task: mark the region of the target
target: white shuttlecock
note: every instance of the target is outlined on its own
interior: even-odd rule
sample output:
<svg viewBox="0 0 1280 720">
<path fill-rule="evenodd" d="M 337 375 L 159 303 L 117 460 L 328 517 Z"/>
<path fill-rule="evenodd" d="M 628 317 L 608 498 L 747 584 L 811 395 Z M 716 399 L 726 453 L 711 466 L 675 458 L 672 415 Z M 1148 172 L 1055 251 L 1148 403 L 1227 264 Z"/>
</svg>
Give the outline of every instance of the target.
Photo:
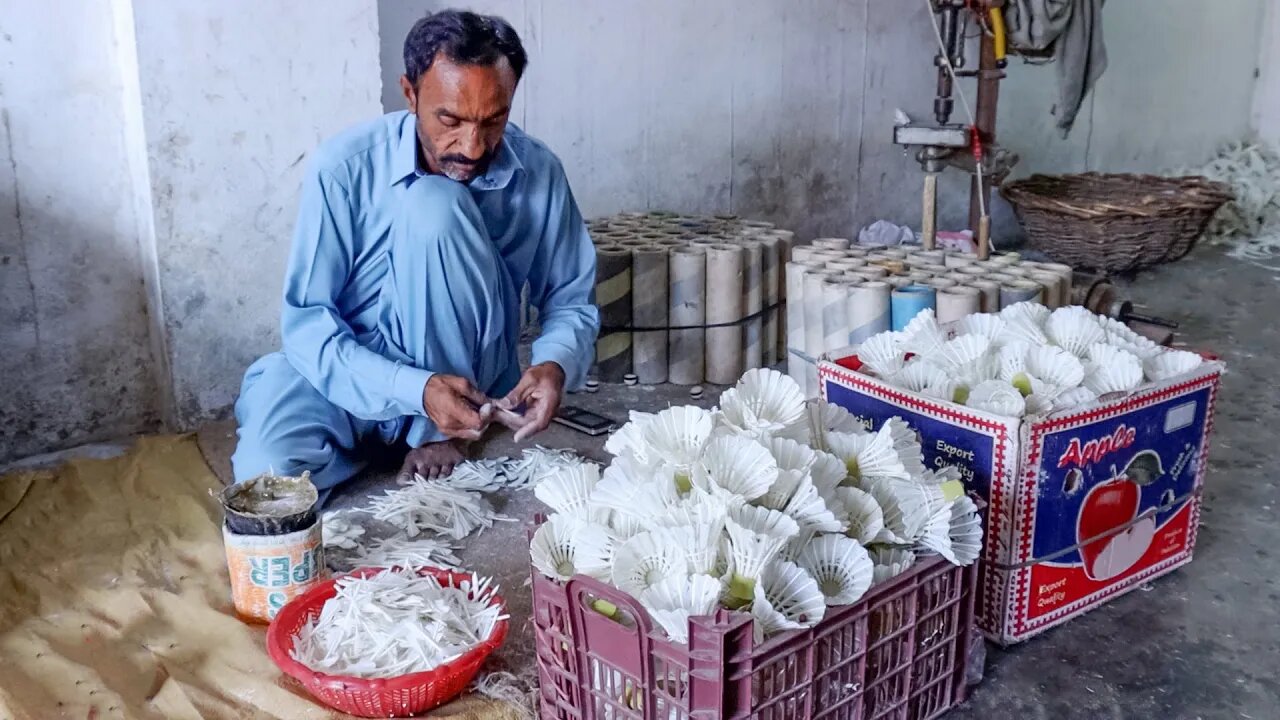
<svg viewBox="0 0 1280 720">
<path fill-rule="evenodd" d="M 610 527 L 617 536 L 627 538 L 647 528 L 655 518 L 667 512 L 679 500 L 673 471 L 667 466 L 648 466 L 628 455 L 616 457 L 603 472 L 602 476 L 592 492 L 590 502 L 593 508 L 602 508 L 611 512 Z"/>
<path fill-rule="evenodd" d="M 1004 322 L 1004 327 L 996 340 L 997 344 L 1004 345 L 1015 342 L 1022 342 L 1034 346 L 1043 345 L 1049 341 L 1042 325 L 1051 313 L 1046 307 L 1038 303 L 1022 302 L 1004 308 L 1000 313 L 1000 317 Z"/>
<path fill-rule="evenodd" d="M 1168 350 L 1150 357 L 1143 361 L 1144 374 L 1150 381 L 1163 381 L 1186 373 L 1200 366 L 1203 362 L 1202 356 L 1192 352 L 1179 350 Z"/>
<path fill-rule="evenodd" d="M 859 488 L 848 486 L 836 488 L 835 497 L 848 528 L 846 532 L 847 536 L 864 545 L 872 543 L 885 527 L 883 510 L 873 496 Z"/>
<path fill-rule="evenodd" d="M 946 341 L 946 336 L 938 325 L 934 311 L 930 308 L 926 308 L 918 313 L 903 329 L 902 348 L 905 352 L 928 357 L 932 357 L 939 353 Z"/>
<path fill-rule="evenodd" d="M 600 479 L 600 467 L 594 463 L 585 461 L 553 471 L 542 479 L 534 488 L 535 497 L 556 512 L 597 522 L 606 522 L 608 518 L 608 510 L 591 504 L 591 496 Z"/>
<path fill-rule="evenodd" d="M 614 456 L 629 454 L 644 462 L 652 461 L 648 454 L 648 448 L 643 435 L 643 427 L 656 416 L 652 413 L 645 413 L 632 410 L 629 416 L 629 421 L 612 433 L 606 440 L 604 447 L 605 451 Z"/>
<path fill-rule="evenodd" d="M 873 586 L 881 583 L 905 572 L 913 566 L 916 559 L 915 553 L 909 549 L 888 547 L 869 548 L 869 555 L 873 563 Z"/>
<path fill-rule="evenodd" d="M 709 443 L 703 456 L 693 469 L 693 483 L 702 489 L 714 493 L 725 493 L 739 496 L 747 500 L 754 500 L 764 495 L 779 476 L 777 463 L 769 449 L 754 439 L 741 435 L 729 435 L 716 438 Z"/>
<path fill-rule="evenodd" d="M 1025 414 L 1026 417 L 1036 417 L 1049 414 L 1054 410 L 1054 399 L 1052 396 L 1033 393 L 1025 398 L 1026 407 Z M 1038 382 L 1033 379 L 1033 382 Z"/>
<path fill-rule="evenodd" d="M 1000 380 L 991 380 L 979 384 L 971 389 L 966 404 L 974 409 L 1008 417 L 1021 417 L 1026 410 L 1025 399 L 1019 390 L 1010 383 Z"/>
<path fill-rule="evenodd" d="M 671 577 L 649 587 L 640 594 L 639 599 L 650 615 L 663 629 L 673 642 L 684 644 L 688 642 L 688 623 L 690 618 L 711 615 L 717 606 L 722 587 L 716 578 L 706 574 L 695 574 L 687 577 Z"/>
<path fill-rule="evenodd" d="M 1033 347 L 1026 355 L 1026 368 L 1032 375 L 1062 391 L 1079 386 L 1083 382 L 1084 368 L 1078 357 L 1064 349 L 1050 346 Z"/>
<path fill-rule="evenodd" d="M 600 579 L 608 579 L 613 558 L 613 547 L 610 535 L 604 527 L 568 516 L 554 515 L 536 529 L 530 544 L 530 556 L 534 567 L 547 577 L 565 582 L 576 574 L 583 574 Z"/>
<path fill-rule="evenodd" d="M 804 477 L 792 496 L 781 510 L 796 521 L 802 532 L 843 533 L 847 527 L 843 519 L 836 514 L 809 477 Z"/>
<path fill-rule="evenodd" d="M 1066 306 L 1054 310 L 1046 321 L 1044 327 L 1045 332 L 1052 343 L 1079 357 L 1084 357 L 1092 346 L 1105 341 L 1106 335 L 1095 314 L 1081 306 Z"/>
<path fill-rule="evenodd" d="M 616 550 L 611 573 L 613 585 L 624 591 L 636 596 L 656 583 L 671 577 L 683 577 L 688 574 L 686 552 L 675 540 L 675 535 L 661 530 L 640 532 L 623 542 Z"/>
<path fill-rule="evenodd" d="M 987 356 L 992 344 L 990 339 L 981 335 L 962 335 L 944 343 L 935 357 L 944 370 L 954 373 L 959 373 Z"/>
<path fill-rule="evenodd" d="M 905 338 L 903 332 L 887 331 L 875 335 L 869 338 L 860 345 L 857 351 L 857 357 L 862 365 L 879 376 L 887 378 L 902 367 L 905 361 L 905 352 L 903 345 Z"/>
<path fill-rule="evenodd" d="M 1134 331 L 1121 321 L 1106 317 L 1100 317 L 1099 321 L 1107 336 L 1107 343 L 1130 352 L 1144 360 L 1164 352 L 1165 348 L 1146 337 Z"/>
<path fill-rule="evenodd" d="M 1081 407 L 1093 403 L 1098 399 L 1098 395 L 1087 387 L 1081 386 L 1063 392 L 1053 399 L 1053 410 L 1057 411 Z"/>
<path fill-rule="evenodd" d="M 841 535 L 823 535 L 816 538 L 801 551 L 797 564 L 813 576 L 828 605 L 849 605 L 860 599 L 871 586 L 874 568 L 866 549 L 855 540 Z"/>
<path fill-rule="evenodd" d="M 885 527 L 875 541 L 892 544 L 907 545 L 914 543 L 920 536 L 932 514 L 945 504 L 944 492 L 940 487 L 924 485 L 913 481 L 904 481 L 886 478 L 876 478 L 865 484 L 864 488 L 880 505 L 884 515 Z"/>
<path fill-rule="evenodd" d="M 969 497 L 961 495 L 948 505 L 938 510 L 931 518 L 919 542 L 920 546 L 939 554 L 953 564 L 963 566 L 971 565 L 981 554 L 983 533 L 980 516 L 976 506 Z"/>
<path fill-rule="evenodd" d="M 678 480 L 689 477 L 693 466 L 700 458 L 713 433 L 714 427 L 714 418 L 711 412 L 695 406 L 674 406 L 657 413 L 652 419 L 642 425 L 641 432 L 646 454 L 650 460 L 667 463 L 674 468 Z"/>
<path fill-rule="evenodd" d="M 837 487 L 848 480 L 849 474 L 846 463 L 838 457 L 828 452 L 822 451 L 816 451 L 815 460 L 810 468 L 809 475 L 821 494 L 825 497 L 829 497 Z"/>
<path fill-rule="evenodd" d="M 817 458 L 816 451 L 804 443 L 808 440 L 797 441 L 791 438 L 775 437 L 769 441 L 767 445 L 775 460 L 780 471 L 791 471 L 803 474 L 807 474 Z"/>
<path fill-rule="evenodd" d="M 720 398 L 719 417 L 721 423 L 732 430 L 763 441 L 773 437 L 787 437 L 802 441 L 808 440 L 808 427 L 804 393 L 790 376 L 771 369 L 759 368 L 747 371 L 735 386 L 724 391 Z"/>
<path fill-rule="evenodd" d="M 998 314 L 990 313 L 979 313 L 965 316 L 958 323 L 956 327 L 958 335 L 974 335 L 986 338 L 994 343 L 1004 334 L 1005 322 Z"/>
<path fill-rule="evenodd" d="M 654 525 L 650 531 L 683 548 L 687 559 L 687 572 L 713 574 L 720 563 L 720 554 L 724 523 L 724 512 L 715 510 L 713 504 L 695 504 L 686 510 L 673 508 L 667 525 Z"/>
<path fill-rule="evenodd" d="M 923 461 L 919 445 L 912 430 L 904 423 L 894 418 L 889 420 L 874 434 L 853 435 L 844 433 L 832 433 L 828 435 L 828 442 L 832 453 L 845 462 L 850 476 L 856 480 L 873 477 L 886 477 L 906 480 L 924 470 Z"/>
<path fill-rule="evenodd" d="M 941 366 L 921 359 L 915 359 L 905 364 L 903 368 L 886 379 L 891 383 L 908 391 L 918 393 L 926 393 L 931 389 L 946 386 L 949 380 L 947 373 Z"/>
<path fill-rule="evenodd" d="M 1142 383 L 1144 376 L 1141 362 L 1138 357 L 1127 351 L 1108 345 L 1099 343 L 1092 346 L 1088 351 L 1089 359 L 1085 365 L 1085 373 L 1084 386 L 1100 396 L 1115 392 L 1125 392 L 1135 389 Z"/>
<path fill-rule="evenodd" d="M 795 520 L 781 512 L 757 506 L 744 505 L 732 511 L 725 524 L 726 540 L 726 553 L 730 576 L 728 586 L 728 599 L 741 607 L 752 600 L 755 584 L 765 566 L 779 554 L 787 542 L 799 534 L 800 530 Z"/>
<path fill-rule="evenodd" d="M 751 610 L 755 626 L 754 631 L 757 642 L 779 631 L 811 627 L 821 621 L 825 613 L 826 602 L 816 580 L 806 571 L 795 563 L 784 560 L 776 560 L 767 566 L 760 581 L 755 587 Z"/>
</svg>

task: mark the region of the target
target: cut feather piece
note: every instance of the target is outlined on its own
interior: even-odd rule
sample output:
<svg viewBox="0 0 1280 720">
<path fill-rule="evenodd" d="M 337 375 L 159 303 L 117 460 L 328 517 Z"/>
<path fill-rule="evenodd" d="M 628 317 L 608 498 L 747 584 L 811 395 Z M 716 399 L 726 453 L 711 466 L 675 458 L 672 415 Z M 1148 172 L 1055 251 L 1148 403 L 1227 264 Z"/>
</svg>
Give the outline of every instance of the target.
<svg viewBox="0 0 1280 720">
<path fill-rule="evenodd" d="M 823 535 L 816 538 L 801 551 L 798 562 L 815 580 L 828 605 L 847 605 L 858 601 L 871 586 L 874 568 L 868 553 L 857 541 L 841 535 Z"/>
</svg>

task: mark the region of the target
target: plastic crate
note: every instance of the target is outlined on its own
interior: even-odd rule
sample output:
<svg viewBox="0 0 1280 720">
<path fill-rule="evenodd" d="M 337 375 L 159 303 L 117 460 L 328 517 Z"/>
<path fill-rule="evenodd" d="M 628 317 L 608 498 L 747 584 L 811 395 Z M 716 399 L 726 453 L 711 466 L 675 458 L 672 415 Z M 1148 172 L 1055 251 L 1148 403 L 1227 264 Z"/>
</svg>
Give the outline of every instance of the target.
<svg viewBox="0 0 1280 720">
<path fill-rule="evenodd" d="M 544 720 L 881 720 L 927 720 L 938 717 L 967 697 L 966 664 L 973 636 L 977 565 L 957 568 L 938 556 L 923 557 L 909 571 L 873 588 L 856 604 L 829 608 L 824 620 L 813 628 L 780 633 L 756 645 L 750 616 L 719 609 L 713 616 L 692 619 L 689 645 L 671 643 L 632 596 L 583 575 L 562 584 L 533 571 L 534 618 L 540 686 L 540 717 Z M 613 620 L 592 608 L 596 600 L 604 600 L 620 609 Z"/>
</svg>

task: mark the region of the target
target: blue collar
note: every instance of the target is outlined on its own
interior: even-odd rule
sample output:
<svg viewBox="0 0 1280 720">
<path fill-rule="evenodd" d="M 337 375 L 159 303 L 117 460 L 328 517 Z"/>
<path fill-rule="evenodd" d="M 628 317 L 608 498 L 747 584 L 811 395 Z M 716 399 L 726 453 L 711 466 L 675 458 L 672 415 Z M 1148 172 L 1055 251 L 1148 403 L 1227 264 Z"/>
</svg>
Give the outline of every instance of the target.
<svg viewBox="0 0 1280 720">
<path fill-rule="evenodd" d="M 391 169 L 391 184 L 395 185 L 407 179 L 411 182 L 415 178 L 428 174 L 418 167 L 419 142 L 416 130 L 416 115 L 407 112 L 402 120 L 393 155 L 393 165 Z M 495 190 L 507 188 L 516 172 L 524 167 L 504 134 L 494 158 L 485 174 L 477 177 L 468 184 L 472 190 Z"/>
</svg>

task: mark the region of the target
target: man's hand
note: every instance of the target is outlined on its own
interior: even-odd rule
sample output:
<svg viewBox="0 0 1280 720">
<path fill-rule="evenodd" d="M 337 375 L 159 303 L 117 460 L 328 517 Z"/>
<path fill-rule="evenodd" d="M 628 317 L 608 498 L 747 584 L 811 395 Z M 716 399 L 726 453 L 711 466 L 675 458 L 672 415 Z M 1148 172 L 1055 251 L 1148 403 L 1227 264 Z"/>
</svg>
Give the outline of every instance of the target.
<svg viewBox="0 0 1280 720">
<path fill-rule="evenodd" d="M 513 410 L 523 405 L 525 409 L 523 415 L 525 423 L 516 433 L 514 439 L 519 442 L 547 428 L 556 414 L 561 402 L 565 380 L 565 372 L 556 362 L 544 362 L 527 369 L 514 389 L 498 403 L 500 409 Z"/>
<path fill-rule="evenodd" d="M 435 424 L 438 430 L 447 437 L 472 440 L 479 439 L 489 421 L 488 417 L 483 417 L 478 409 L 489 404 L 489 399 L 466 379 L 458 376 L 437 373 L 428 380 L 423 392 L 423 406 L 428 416 Z"/>
</svg>

